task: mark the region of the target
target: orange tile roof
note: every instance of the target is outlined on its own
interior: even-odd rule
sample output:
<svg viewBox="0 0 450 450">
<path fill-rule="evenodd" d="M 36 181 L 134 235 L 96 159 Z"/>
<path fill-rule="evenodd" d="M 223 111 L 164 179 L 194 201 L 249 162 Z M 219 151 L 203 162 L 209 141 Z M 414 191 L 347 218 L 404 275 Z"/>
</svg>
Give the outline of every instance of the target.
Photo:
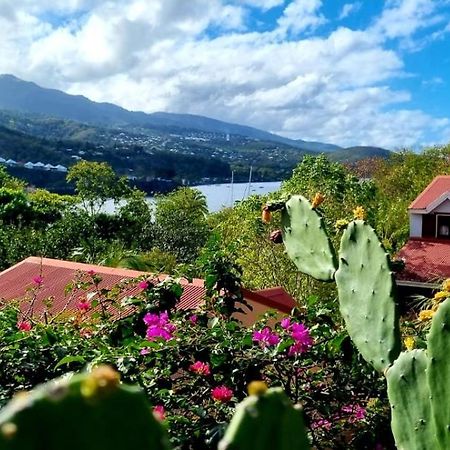
<svg viewBox="0 0 450 450">
<path fill-rule="evenodd" d="M 409 207 L 410 210 L 421 210 L 425 209 L 432 203 L 437 200 L 443 195 L 448 192 L 450 193 L 450 175 L 442 175 L 434 178 L 433 180 L 417 198 L 413 201 Z"/>
<path fill-rule="evenodd" d="M 53 316 L 63 311 L 76 311 L 80 296 L 85 296 L 85 292 L 81 291 L 71 296 L 65 294 L 66 286 L 80 273 L 86 274 L 91 270 L 101 277 L 100 288 L 110 288 L 130 279 L 150 274 L 138 271 L 120 268 L 112 268 L 75 262 L 35 257 L 30 257 L 0 273 L 0 299 L 7 301 L 18 299 L 25 300 L 30 297 L 29 289 L 35 285 L 33 278 L 42 275 L 43 281 L 38 293 L 34 305 L 35 316 L 41 317 L 46 309 Z M 281 288 L 274 288 L 256 292 L 243 289 L 244 298 L 249 298 L 270 308 L 274 308 L 287 313 L 295 306 L 294 300 Z M 183 293 L 177 307 L 182 310 L 195 309 L 202 305 L 205 293 L 204 280 L 200 279 L 187 280 L 181 279 Z M 141 290 L 135 285 L 129 285 L 125 290 L 127 296 L 133 295 Z M 45 301 L 52 296 L 53 302 L 50 308 L 46 306 Z M 158 280 L 162 281 L 168 275 L 157 275 Z M 27 302 L 22 301 L 22 308 L 26 310 Z"/>
<path fill-rule="evenodd" d="M 410 238 L 403 248 L 402 248 L 397 256 L 405 261 L 405 267 L 397 276 L 398 280 L 423 282 L 435 282 L 446 278 L 450 278 L 450 240 L 443 240 L 420 238 Z"/>
</svg>

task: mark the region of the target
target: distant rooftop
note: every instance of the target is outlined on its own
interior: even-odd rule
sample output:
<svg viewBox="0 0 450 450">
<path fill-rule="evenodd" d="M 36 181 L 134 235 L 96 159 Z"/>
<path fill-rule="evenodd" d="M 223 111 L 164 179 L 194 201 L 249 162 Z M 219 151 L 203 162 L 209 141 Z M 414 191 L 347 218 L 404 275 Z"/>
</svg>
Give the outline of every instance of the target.
<svg viewBox="0 0 450 450">
<path fill-rule="evenodd" d="M 436 202 L 440 204 L 439 199 L 443 200 L 447 193 L 450 197 L 450 175 L 442 175 L 434 178 L 433 180 L 417 198 L 413 201 L 409 207 L 409 210 L 426 210 L 431 205 Z"/>
</svg>

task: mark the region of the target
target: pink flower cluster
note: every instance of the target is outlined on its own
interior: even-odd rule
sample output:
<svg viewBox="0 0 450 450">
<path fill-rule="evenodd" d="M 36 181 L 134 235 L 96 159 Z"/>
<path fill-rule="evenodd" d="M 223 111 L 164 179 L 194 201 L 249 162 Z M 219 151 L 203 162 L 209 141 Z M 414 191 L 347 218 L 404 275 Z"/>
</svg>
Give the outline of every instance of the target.
<svg viewBox="0 0 450 450">
<path fill-rule="evenodd" d="M 352 405 L 342 406 L 341 411 L 345 413 L 350 414 L 349 422 L 352 423 L 360 421 L 365 419 L 366 413 L 366 409 L 360 405 L 356 404 L 357 405 Z"/>
<path fill-rule="evenodd" d="M 147 313 L 144 317 L 144 322 L 147 326 L 146 338 L 150 341 L 160 338 L 167 341 L 173 338 L 173 334 L 176 330 L 176 326 L 169 322 L 169 318 L 167 312 L 164 312 L 160 314 L 155 314 Z"/>
<path fill-rule="evenodd" d="M 87 299 L 83 298 L 80 298 L 79 303 L 78 301 L 77 307 L 81 312 L 85 312 L 91 308 L 91 304 L 90 303 Z"/>
<path fill-rule="evenodd" d="M 328 431 L 330 430 L 332 426 L 331 422 L 326 419 L 322 418 L 317 420 L 316 420 L 311 423 L 311 427 L 313 430 L 318 428 L 327 430 Z"/>
<path fill-rule="evenodd" d="M 33 282 L 38 286 L 42 285 L 43 281 L 44 280 L 42 276 L 38 275 L 38 276 L 33 277 Z"/>
<path fill-rule="evenodd" d="M 31 322 L 23 320 L 24 321 L 21 321 L 17 322 L 17 327 L 19 331 L 27 332 L 31 331 L 32 327 L 32 326 Z"/>
<path fill-rule="evenodd" d="M 211 373 L 210 367 L 208 363 L 204 363 L 200 361 L 198 361 L 191 365 L 190 364 L 189 370 L 199 375 L 209 376 Z"/>
<path fill-rule="evenodd" d="M 268 347 L 269 346 L 273 346 L 277 345 L 280 341 L 280 337 L 275 333 L 271 331 L 270 327 L 265 327 L 263 330 L 259 331 L 254 331 L 253 334 L 252 339 L 254 342 L 258 342 L 262 348 Z"/>
<path fill-rule="evenodd" d="M 211 397 L 216 401 L 223 403 L 225 403 L 231 400 L 233 396 L 233 391 L 227 387 L 222 385 L 222 386 L 215 387 L 211 392 Z"/>
<path fill-rule="evenodd" d="M 301 324 L 295 323 L 291 323 L 290 318 L 286 318 L 281 321 L 281 327 L 290 333 L 290 335 L 295 342 L 294 344 L 289 347 L 288 353 L 290 356 L 300 354 L 305 352 L 313 345 L 313 341 L 310 335 L 308 328 Z"/>
<path fill-rule="evenodd" d="M 153 414 L 156 419 L 161 422 L 165 420 L 165 409 L 163 405 L 155 405 L 153 409 Z"/>
</svg>

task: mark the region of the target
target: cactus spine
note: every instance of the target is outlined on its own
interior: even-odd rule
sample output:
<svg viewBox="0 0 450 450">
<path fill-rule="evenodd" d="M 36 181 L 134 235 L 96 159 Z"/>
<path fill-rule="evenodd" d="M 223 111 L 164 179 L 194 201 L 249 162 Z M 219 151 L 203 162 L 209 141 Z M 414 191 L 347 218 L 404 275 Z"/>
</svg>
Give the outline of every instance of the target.
<svg viewBox="0 0 450 450">
<path fill-rule="evenodd" d="M 219 445 L 219 450 L 308 450 L 310 447 L 303 420 L 302 410 L 294 406 L 281 388 L 272 388 L 260 395 L 251 395 L 239 404 L 222 441 Z"/>
</svg>

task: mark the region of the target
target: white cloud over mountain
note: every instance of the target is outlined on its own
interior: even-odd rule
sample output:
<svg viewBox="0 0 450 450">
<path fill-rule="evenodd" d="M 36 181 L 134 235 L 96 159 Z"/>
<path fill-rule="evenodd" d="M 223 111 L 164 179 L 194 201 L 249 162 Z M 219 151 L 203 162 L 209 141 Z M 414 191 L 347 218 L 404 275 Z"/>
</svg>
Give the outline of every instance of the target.
<svg viewBox="0 0 450 450">
<path fill-rule="evenodd" d="M 413 45 L 416 31 L 439 25 L 443 31 L 447 25 L 439 7 L 445 0 L 387 0 L 383 11 L 365 30 L 354 30 L 337 26 L 326 34 L 319 34 L 316 29 L 330 20 L 325 16 L 321 0 L 188 0 L 3 0 L 0 4 L 0 73 L 11 73 L 43 85 L 85 95 L 94 100 L 112 102 L 133 110 L 182 112 L 199 114 L 258 127 L 293 138 L 327 141 L 342 145 L 372 144 L 394 148 L 429 142 L 429 132 L 434 133 L 436 143 L 445 139 L 450 122 L 448 118 L 434 117 L 416 108 L 407 108 L 412 93 L 392 88 L 392 81 L 405 77 L 404 58 L 405 45 L 387 45 L 394 39 Z M 270 31 L 258 32 L 248 26 L 251 9 L 258 8 L 263 13 L 282 5 L 283 11 Z"/>
</svg>

